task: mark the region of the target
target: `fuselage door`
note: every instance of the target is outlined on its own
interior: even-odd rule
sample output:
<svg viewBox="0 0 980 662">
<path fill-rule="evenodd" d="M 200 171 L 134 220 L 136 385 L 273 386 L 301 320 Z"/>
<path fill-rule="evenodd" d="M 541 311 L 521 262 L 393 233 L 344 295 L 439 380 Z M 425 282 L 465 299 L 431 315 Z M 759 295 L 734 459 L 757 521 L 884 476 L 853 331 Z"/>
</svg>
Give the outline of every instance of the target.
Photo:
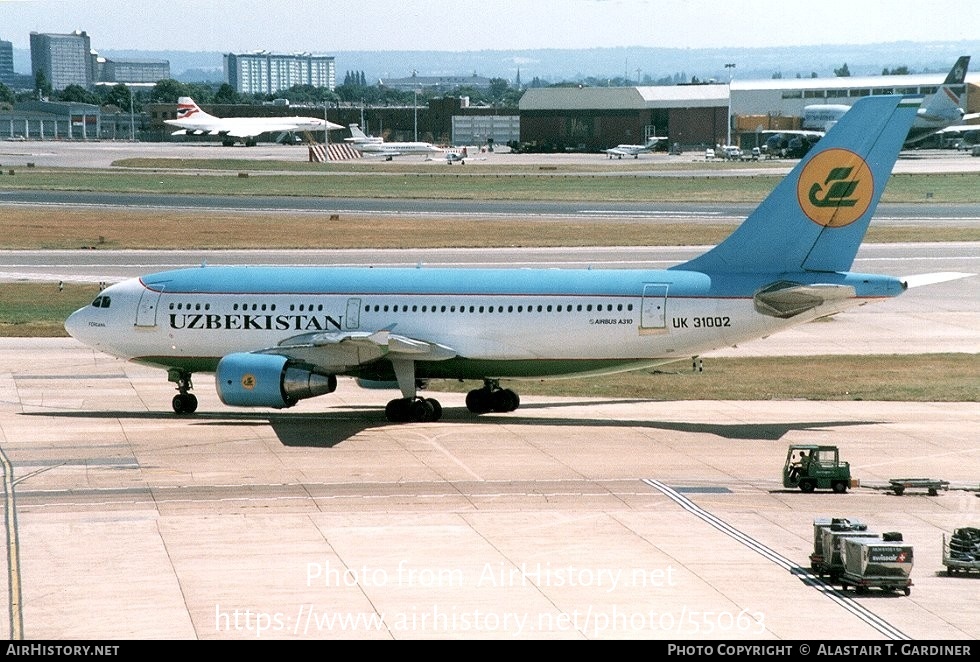
<svg viewBox="0 0 980 662">
<path fill-rule="evenodd" d="M 157 325 L 157 311 L 160 299 L 162 294 L 162 290 L 157 290 L 145 289 L 141 295 L 136 314 L 135 326 L 140 327 L 152 327 Z"/>
<path fill-rule="evenodd" d="M 661 333 L 666 332 L 666 308 L 668 284 L 644 284 L 641 309 L 640 330 L 641 334 Z"/>
<path fill-rule="evenodd" d="M 345 330 L 355 330 L 359 328 L 359 314 L 361 303 L 361 298 L 349 298 L 347 302 L 345 321 Z"/>
</svg>

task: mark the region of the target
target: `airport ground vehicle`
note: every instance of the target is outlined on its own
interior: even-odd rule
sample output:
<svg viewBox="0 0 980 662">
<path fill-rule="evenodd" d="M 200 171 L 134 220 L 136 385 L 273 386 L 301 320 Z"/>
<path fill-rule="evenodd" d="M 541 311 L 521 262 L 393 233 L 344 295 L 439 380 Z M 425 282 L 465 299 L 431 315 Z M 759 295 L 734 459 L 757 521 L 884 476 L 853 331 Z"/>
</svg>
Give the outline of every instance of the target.
<svg viewBox="0 0 980 662">
<path fill-rule="evenodd" d="M 904 543 L 902 533 L 892 532 L 880 534 L 869 531 L 866 524 L 847 518 L 818 518 L 813 521 L 814 547 L 810 557 L 811 570 L 820 577 L 826 577 L 830 583 L 839 585 L 844 589 L 852 585 L 857 593 L 863 593 L 872 588 L 887 590 L 902 590 L 906 596 L 910 594 L 912 584 L 910 574 L 913 563 L 913 548 Z"/>
<path fill-rule="evenodd" d="M 872 588 L 877 588 L 887 591 L 902 590 L 906 596 L 910 595 L 912 584 L 910 574 L 913 563 L 913 548 L 903 542 L 902 534 L 895 532 L 890 532 L 874 538 L 844 538 L 841 547 L 841 553 L 844 569 L 836 581 L 845 589 L 852 585 L 857 593 L 863 593 Z"/>
<path fill-rule="evenodd" d="M 834 446 L 796 444 L 789 446 L 783 469 L 783 486 L 787 488 L 797 488 L 806 493 L 813 492 L 815 488 L 826 489 L 833 489 L 834 492 L 843 493 L 851 486 L 851 477 L 849 463 L 840 461 L 838 448 Z"/>
<path fill-rule="evenodd" d="M 969 527 L 957 528 L 949 539 L 943 534 L 943 548 L 942 561 L 947 570 L 947 575 L 951 576 L 959 572 L 968 573 L 975 571 L 980 572 L 980 528 Z"/>
<path fill-rule="evenodd" d="M 743 159 L 743 152 L 738 146 L 730 145 L 722 146 L 722 155 L 724 159 L 738 161 Z"/>
<path fill-rule="evenodd" d="M 876 538 L 879 534 L 868 531 L 867 525 L 859 521 L 847 518 L 818 518 L 813 521 L 814 542 L 813 551 L 810 556 L 810 567 L 813 572 L 822 577 L 827 576 L 834 582 L 844 571 L 844 566 L 841 554 L 841 547 L 845 538 L 850 537 Z"/>
<path fill-rule="evenodd" d="M 894 478 L 889 480 L 889 485 L 887 489 L 894 491 L 895 495 L 900 496 L 904 494 L 907 489 L 925 489 L 930 496 L 937 496 L 940 490 L 949 490 L 949 482 L 944 480 L 927 478 Z"/>
</svg>

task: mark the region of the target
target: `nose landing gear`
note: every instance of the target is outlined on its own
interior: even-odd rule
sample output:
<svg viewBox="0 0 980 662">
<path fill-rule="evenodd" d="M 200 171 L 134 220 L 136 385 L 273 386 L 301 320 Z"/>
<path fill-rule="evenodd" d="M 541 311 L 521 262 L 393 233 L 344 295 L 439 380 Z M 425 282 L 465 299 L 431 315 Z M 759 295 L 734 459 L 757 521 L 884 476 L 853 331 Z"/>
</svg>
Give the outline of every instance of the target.
<svg viewBox="0 0 980 662">
<path fill-rule="evenodd" d="M 179 415 L 184 414 L 192 414 L 196 411 L 198 404 L 196 396 L 188 392 L 193 388 L 191 381 L 191 373 L 177 369 L 171 369 L 168 373 L 168 380 L 176 383 L 178 392 L 174 397 L 172 401 L 172 407 L 175 413 Z"/>
</svg>

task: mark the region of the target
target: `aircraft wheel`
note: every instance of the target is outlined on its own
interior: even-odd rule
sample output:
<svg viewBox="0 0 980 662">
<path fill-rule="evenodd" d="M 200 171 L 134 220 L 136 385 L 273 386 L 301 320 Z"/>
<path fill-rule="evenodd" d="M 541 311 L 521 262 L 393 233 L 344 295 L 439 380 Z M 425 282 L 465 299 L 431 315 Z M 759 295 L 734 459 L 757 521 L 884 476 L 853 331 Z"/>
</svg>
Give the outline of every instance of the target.
<svg viewBox="0 0 980 662">
<path fill-rule="evenodd" d="M 466 397 L 466 404 L 467 408 L 471 413 L 478 414 L 486 413 L 492 410 L 491 401 L 491 392 L 485 388 L 470 390 Z"/>
<path fill-rule="evenodd" d="M 429 400 L 421 399 L 410 401 L 409 408 L 409 420 L 417 422 L 429 422 L 434 421 L 435 409 Z"/>
<path fill-rule="evenodd" d="M 390 401 L 386 406 L 385 413 L 388 420 L 395 423 L 410 422 L 433 422 L 439 420 L 442 414 L 441 404 L 435 399 L 424 399 L 400 398 Z"/>
<path fill-rule="evenodd" d="M 386 418 L 391 422 L 407 422 L 411 413 L 411 408 L 412 401 L 404 398 L 398 398 L 390 401 L 386 406 L 385 410 Z"/>
<path fill-rule="evenodd" d="M 187 393 L 175 395 L 172 401 L 172 408 L 176 414 L 192 414 L 196 411 L 198 404 L 197 398 L 192 394 Z"/>
<path fill-rule="evenodd" d="M 433 408 L 432 421 L 434 422 L 440 420 L 442 416 L 443 410 L 440 402 L 432 398 L 425 400 Z"/>
<path fill-rule="evenodd" d="M 508 389 L 492 392 L 491 397 L 492 407 L 493 411 L 500 413 L 514 411 L 519 407 L 519 396 L 513 391 Z"/>
</svg>

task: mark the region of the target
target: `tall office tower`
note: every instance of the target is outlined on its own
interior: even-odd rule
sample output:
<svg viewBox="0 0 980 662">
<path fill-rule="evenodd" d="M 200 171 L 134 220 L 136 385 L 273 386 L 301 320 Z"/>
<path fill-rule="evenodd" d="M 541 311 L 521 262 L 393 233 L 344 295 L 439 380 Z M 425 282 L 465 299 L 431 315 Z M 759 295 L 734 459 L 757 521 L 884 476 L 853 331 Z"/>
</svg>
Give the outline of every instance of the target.
<svg viewBox="0 0 980 662">
<path fill-rule="evenodd" d="M 331 90 L 336 88 L 335 59 L 331 56 L 315 56 L 307 53 L 287 55 L 263 51 L 246 54 L 226 54 L 224 57 L 226 81 L 239 93 L 273 94 L 297 85 L 310 85 L 314 87 L 325 87 Z"/>
<path fill-rule="evenodd" d="M 32 75 L 36 77 L 39 70 L 44 72 L 44 76 L 54 90 L 62 90 L 72 84 L 88 87 L 95 81 L 94 68 L 90 37 L 83 31 L 77 31 L 69 34 L 46 34 L 31 32 L 30 39 L 32 66 Z"/>
<path fill-rule="evenodd" d="M 0 40 L 0 79 L 1 79 L 14 73 L 13 64 L 13 55 L 12 42 Z"/>
</svg>

